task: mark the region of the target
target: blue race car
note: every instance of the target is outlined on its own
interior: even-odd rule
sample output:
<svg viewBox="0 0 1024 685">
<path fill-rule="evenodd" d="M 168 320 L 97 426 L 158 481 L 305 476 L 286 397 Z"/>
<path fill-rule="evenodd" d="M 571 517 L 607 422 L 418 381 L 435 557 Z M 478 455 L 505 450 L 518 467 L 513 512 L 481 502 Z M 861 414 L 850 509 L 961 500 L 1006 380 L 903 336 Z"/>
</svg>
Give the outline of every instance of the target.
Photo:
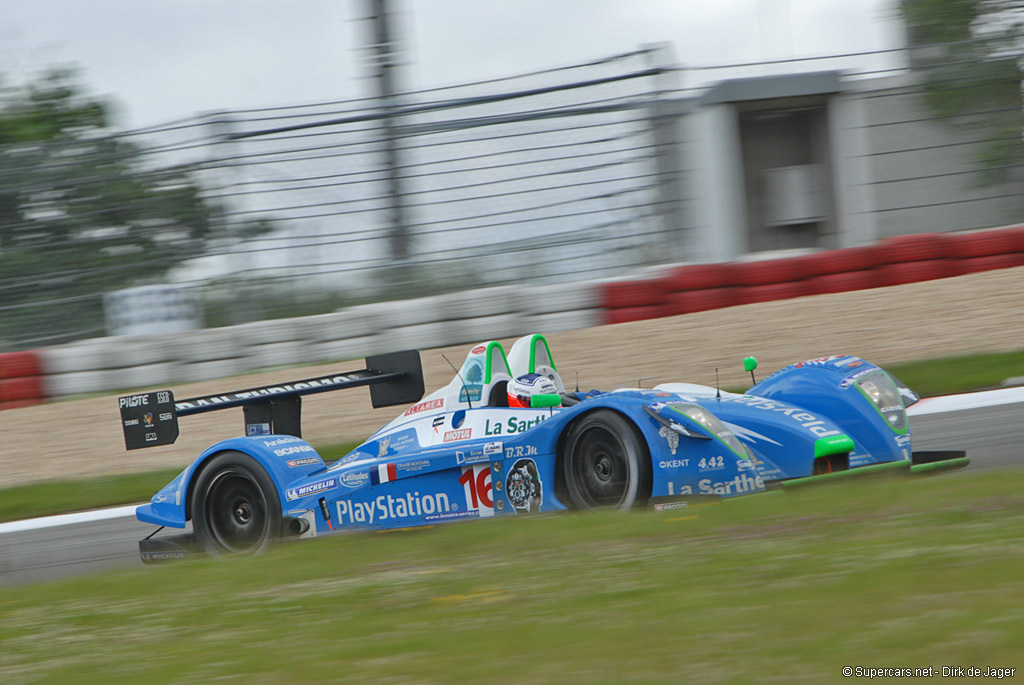
<svg viewBox="0 0 1024 685">
<path fill-rule="evenodd" d="M 246 434 L 213 445 L 136 512 L 140 521 L 183 530 L 191 520 L 193 533 L 171 537 L 150 536 L 139 543 L 144 562 L 184 557 L 193 548 L 212 555 L 253 553 L 284 537 L 308 538 L 344 530 L 400 528 L 466 519 L 572 509 L 679 508 L 697 499 L 716 499 L 761 492 L 780 483 L 888 469 L 927 470 L 967 465 L 963 452 L 912 452 L 906 406 L 917 398 L 882 369 L 854 356 L 839 355 L 789 365 L 739 395 L 695 384 L 669 383 L 650 389 L 568 392 L 560 379 L 546 338 L 536 333 L 517 340 L 507 355 L 497 340 L 474 346 L 450 383 L 425 397 L 419 352 L 407 351 L 369 357 L 364 370 L 178 401 L 169 390 L 119 397 L 127 449 L 174 443 L 180 416 L 238 406 L 244 407 Z M 328 464 L 301 436 L 301 395 L 369 385 L 373 406 L 412 405 L 344 458 Z M 509 384 L 527 375 L 544 380 L 549 391 L 509 402 Z M 752 376 L 757 362 L 745 360 Z"/>
</svg>

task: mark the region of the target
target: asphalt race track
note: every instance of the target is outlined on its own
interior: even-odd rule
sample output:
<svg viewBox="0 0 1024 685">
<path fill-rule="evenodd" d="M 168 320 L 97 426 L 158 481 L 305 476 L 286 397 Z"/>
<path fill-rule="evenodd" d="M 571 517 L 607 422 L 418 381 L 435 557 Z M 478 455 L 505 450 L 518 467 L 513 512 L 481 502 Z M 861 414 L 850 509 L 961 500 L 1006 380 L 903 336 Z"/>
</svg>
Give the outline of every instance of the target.
<svg viewBox="0 0 1024 685">
<path fill-rule="evenodd" d="M 99 572 L 116 567 L 143 566 L 139 559 L 137 541 L 154 531 L 153 525 L 140 523 L 130 516 L 105 520 L 4 533 L 0 532 L 0 585 L 13 585 Z M 969 469 L 1015 466 L 1021 464 L 1024 441 L 1024 402 L 916 416 L 910 418 L 914 449 L 965 449 L 972 460 Z M 956 472 L 942 477 L 956 477 Z"/>
</svg>

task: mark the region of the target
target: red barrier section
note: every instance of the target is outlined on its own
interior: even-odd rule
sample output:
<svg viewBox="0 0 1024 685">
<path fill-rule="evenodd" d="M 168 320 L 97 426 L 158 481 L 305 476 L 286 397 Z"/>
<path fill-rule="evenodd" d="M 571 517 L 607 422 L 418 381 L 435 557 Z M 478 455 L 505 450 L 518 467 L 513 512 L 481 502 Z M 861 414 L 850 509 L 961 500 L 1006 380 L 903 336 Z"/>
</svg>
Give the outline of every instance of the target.
<svg viewBox="0 0 1024 685">
<path fill-rule="evenodd" d="M 26 377 L 0 380 L 0 402 L 8 402 L 26 400 L 41 400 L 44 396 L 44 390 L 41 376 L 28 376 Z"/>
<path fill-rule="evenodd" d="M 795 298 L 810 294 L 809 286 L 804 282 L 789 282 L 750 286 L 737 289 L 736 304 L 748 304 Z"/>
<path fill-rule="evenodd" d="M 878 263 L 876 245 L 827 251 L 803 256 L 798 258 L 803 262 L 802 267 L 806 276 L 809 277 L 850 272 L 855 272 L 874 268 Z"/>
<path fill-rule="evenodd" d="M 887 286 L 905 284 L 960 275 L 962 271 L 957 260 L 936 260 L 892 263 L 883 265 L 876 270 L 878 275 L 878 285 Z"/>
<path fill-rule="evenodd" d="M 602 284 L 601 306 L 606 309 L 641 307 L 661 304 L 664 300 L 665 288 L 661 280 L 646 280 L 644 281 L 628 281 L 614 282 Z"/>
<path fill-rule="evenodd" d="M 814 277 L 807 281 L 808 294 L 820 294 L 845 292 L 873 288 L 881 285 L 877 273 L 871 270 L 860 270 L 842 273 L 826 274 Z"/>
<path fill-rule="evenodd" d="M 732 284 L 746 286 L 755 286 L 786 283 L 801 280 L 806 274 L 805 264 L 798 258 L 784 258 L 771 260 L 737 263 L 733 265 L 732 277 Z"/>
<path fill-rule="evenodd" d="M 41 365 L 38 355 L 34 352 L 12 352 L 0 354 L 0 379 L 15 378 L 27 376 L 37 376 L 42 374 Z"/>
<path fill-rule="evenodd" d="M 886 238 L 877 243 L 877 252 L 876 257 L 881 264 L 891 263 L 919 262 L 943 259 L 950 255 L 946 234 L 916 234 Z"/>
<path fill-rule="evenodd" d="M 665 307 L 667 315 L 675 315 L 691 313 L 727 307 L 736 304 L 736 288 L 711 288 L 673 293 L 668 295 Z"/>
<path fill-rule="evenodd" d="M 42 367 L 38 354 L 34 352 L 12 352 L 0 354 L 0 410 L 18 408 L 41 403 L 46 397 L 43 384 Z"/>
<path fill-rule="evenodd" d="M 667 309 L 661 306 L 650 305 L 646 306 L 629 307 L 613 309 L 609 309 L 604 312 L 605 319 L 604 324 L 615 324 L 656 318 L 667 315 Z"/>
<path fill-rule="evenodd" d="M 1004 254 L 981 256 L 958 260 L 958 264 L 961 269 L 961 273 L 974 273 L 996 269 L 1011 268 L 1024 265 L 1024 253 L 1012 253 L 1008 254 Z"/>
<path fill-rule="evenodd" d="M 950 256 L 961 259 L 997 255 L 1001 255 L 1018 251 L 1018 235 L 1011 230 L 988 231 L 966 234 L 951 234 L 947 236 L 951 251 Z"/>
<path fill-rule="evenodd" d="M 732 285 L 730 264 L 712 263 L 683 266 L 672 271 L 663 280 L 666 290 L 671 291 L 714 289 Z"/>
</svg>

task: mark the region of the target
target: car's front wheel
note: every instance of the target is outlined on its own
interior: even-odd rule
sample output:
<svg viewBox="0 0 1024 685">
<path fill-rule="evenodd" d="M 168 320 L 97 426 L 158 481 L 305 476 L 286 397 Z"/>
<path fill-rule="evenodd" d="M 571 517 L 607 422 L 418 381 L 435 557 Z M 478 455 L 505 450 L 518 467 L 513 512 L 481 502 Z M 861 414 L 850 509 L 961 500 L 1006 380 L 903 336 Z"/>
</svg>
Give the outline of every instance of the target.
<svg viewBox="0 0 1024 685">
<path fill-rule="evenodd" d="M 578 509 L 602 509 L 607 508 L 625 510 L 646 502 L 651 493 L 652 469 L 648 450 L 637 428 L 620 414 L 610 410 L 597 410 L 584 416 L 570 428 L 561 458 L 563 491 L 567 496 L 571 507 Z"/>
<path fill-rule="evenodd" d="M 280 537 L 282 516 L 281 507 L 274 484 L 261 465 L 252 458 L 239 452 L 226 452 L 216 456 L 203 468 L 194 487 L 190 504 L 194 533 L 201 548 L 210 555 L 244 555 L 264 550 L 272 541 Z"/>
</svg>

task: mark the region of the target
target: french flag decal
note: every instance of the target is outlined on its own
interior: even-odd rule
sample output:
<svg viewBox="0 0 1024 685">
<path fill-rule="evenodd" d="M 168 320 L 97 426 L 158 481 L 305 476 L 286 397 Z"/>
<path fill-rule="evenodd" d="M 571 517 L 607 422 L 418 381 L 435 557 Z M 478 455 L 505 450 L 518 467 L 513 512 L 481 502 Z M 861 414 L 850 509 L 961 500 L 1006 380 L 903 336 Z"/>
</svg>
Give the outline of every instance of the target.
<svg viewBox="0 0 1024 685">
<path fill-rule="evenodd" d="M 375 485 L 392 481 L 397 480 L 397 474 L 396 465 L 393 463 L 389 463 L 385 464 L 381 464 L 378 466 L 376 471 L 371 471 L 371 483 Z"/>
</svg>

